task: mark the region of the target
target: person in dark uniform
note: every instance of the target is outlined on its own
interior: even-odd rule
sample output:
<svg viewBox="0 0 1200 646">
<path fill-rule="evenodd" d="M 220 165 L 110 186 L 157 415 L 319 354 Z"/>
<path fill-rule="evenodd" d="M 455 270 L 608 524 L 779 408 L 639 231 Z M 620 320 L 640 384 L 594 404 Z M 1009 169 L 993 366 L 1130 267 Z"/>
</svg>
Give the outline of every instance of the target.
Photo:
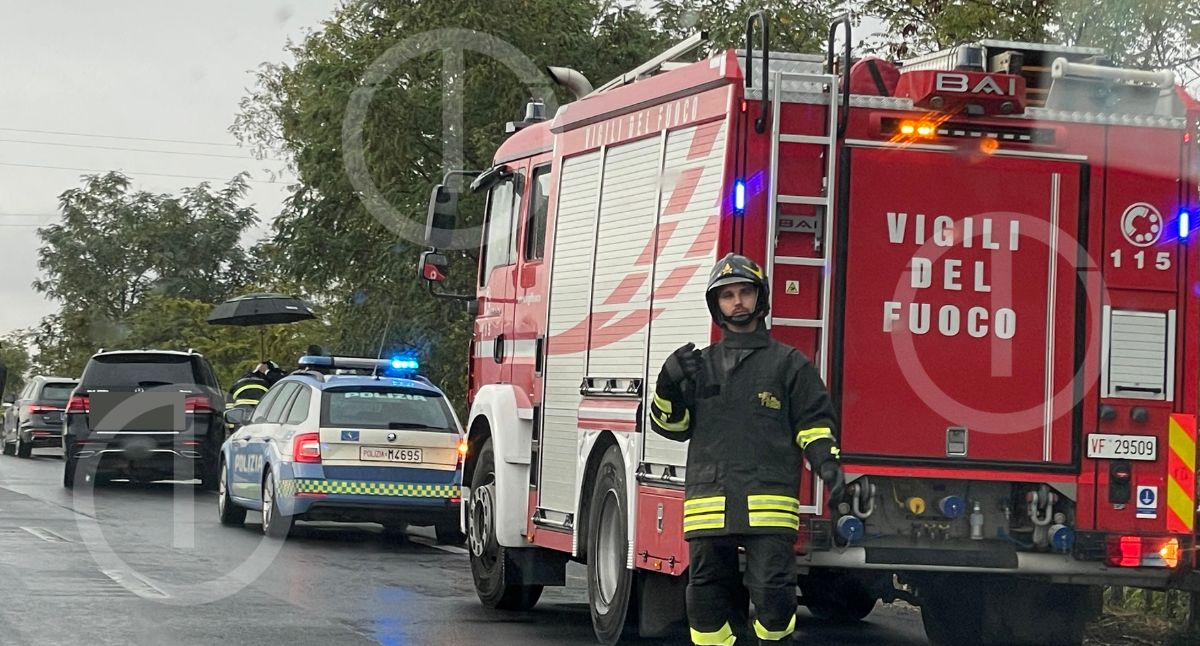
<svg viewBox="0 0 1200 646">
<path fill-rule="evenodd" d="M 264 361 L 258 363 L 253 369 L 246 372 L 231 384 L 229 391 L 229 400 L 231 407 L 246 406 L 251 407 L 256 406 L 269 389 L 271 384 L 267 377 L 269 369 L 268 362 Z"/>
<path fill-rule="evenodd" d="M 240 408 L 251 410 L 256 407 L 272 385 L 283 378 L 285 374 L 280 367 L 270 360 L 265 360 L 258 363 L 253 370 L 247 371 L 230 386 L 227 409 Z M 226 424 L 228 431 L 232 432 L 236 428 L 231 424 Z"/>
<path fill-rule="evenodd" d="M 724 332 L 720 341 L 700 351 L 690 342 L 668 357 L 659 375 L 651 405 L 651 426 L 656 433 L 673 440 L 690 440 L 685 481 L 684 535 L 689 544 L 690 578 L 687 590 L 687 611 L 694 645 L 729 646 L 736 642 L 729 620 L 739 586 L 739 545 L 747 554 L 745 582 L 757 612 L 753 627 L 760 643 L 776 643 L 790 638 L 795 629 L 797 573 L 794 552 L 800 517 L 799 491 L 804 458 L 830 490 L 831 499 L 841 499 L 844 484 L 835 432 L 837 425 L 831 399 L 815 367 L 799 350 L 772 339 L 763 321 L 769 310 L 769 283 L 762 268 L 744 256 L 729 254 L 719 261 L 710 274 L 706 298 L 711 315 Z"/>
</svg>

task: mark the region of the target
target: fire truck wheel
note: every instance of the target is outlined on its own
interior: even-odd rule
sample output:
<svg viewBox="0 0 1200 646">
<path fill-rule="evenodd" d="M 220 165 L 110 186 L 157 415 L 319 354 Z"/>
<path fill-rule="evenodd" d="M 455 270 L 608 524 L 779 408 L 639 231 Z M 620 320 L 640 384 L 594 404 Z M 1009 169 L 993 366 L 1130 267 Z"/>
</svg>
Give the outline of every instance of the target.
<svg viewBox="0 0 1200 646">
<path fill-rule="evenodd" d="M 1086 624 L 1094 615 L 1092 590 L 1084 586 L 1005 580 L 978 580 L 969 583 L 958 579 L 946 579 L 927 587 L 918 586 L 923 623 L 931 646 L 945 646 L 970 643 L 980 646 L 1010 646 L 1020 644 L 1055 646 L 1079 646 L 1083 642 Z"/>
<path fill-rule="evenodd" d="M 947 586 L 940 585 L 920 589 L 922 622 L 931 646 L 953 646 L 962 644 L 979 643 L 981 637 L 984 596 L 979 589 L 964 588 L 955 590 Z"/>
<path fill-rule="evenodd" d="M 544 586 L 537 584 L 515 584 L 506 581 L 506 571 L 514 567 L 508 557 L 505 548 L 499 545 L 495 533 L 495 479 L 494 452 L 490 438 L 481 449 L 471 481 L 471 495 L 468 512 L 468 548 L 472 574 L 477 595 L 484 606 L 505 610 L 526 610 L 532 608 L 540 597 Z"/>
<path fill-rule="evenodd" d="M 805 604 L 813 615 L 824 620 L 834 622 L 852 622 L 864 619 L 874 610 L 877 599 L 863 582 L 844 575 L 829 576 L 817 578 L 811 575 L 801 579 L 800 586 Z"/>
<path fill-rule="evenodd" d="M 634 572 L 626 567 L 628 554 L 627 525 L 627 491 L 624 465 L 619 447 L 614 444 L 606 450 L 600 462 L 588 509 L 588 535 L 587 574 L 589 589 L 589 604 L 594 630 L 599 641 L 606 645 L 617 644 L 625 627 L 630 601 Z"/>
</svg>

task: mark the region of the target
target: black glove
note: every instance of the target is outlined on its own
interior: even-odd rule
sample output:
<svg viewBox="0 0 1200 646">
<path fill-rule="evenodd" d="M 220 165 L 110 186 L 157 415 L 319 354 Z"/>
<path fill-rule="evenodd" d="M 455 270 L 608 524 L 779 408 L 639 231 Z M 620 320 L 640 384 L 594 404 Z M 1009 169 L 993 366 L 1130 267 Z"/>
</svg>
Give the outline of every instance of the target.
<svg viewBox="0 0 1200 646">
<path fill-rule="evenodd" d="M 695 348 L 695 344 L 690 342 L 677 349 L 666 359 L 658 377 L 656 387 L 659 394 L 668 398 L 677 397 L 683 394 L 685 382 L 689 380 L 702 369 L 702 358 L 701 351 Z"/>
<path fill-rule="evenodd" d="M 842 502 L 845 492 L 845 480 L 843 471 L 839 462 L 836 458 L 832 458 L 827 459 L 820 465 L 819 476 L 824 483 L 829 492 L 829 505 L 835 506 Z"/>
</svg>

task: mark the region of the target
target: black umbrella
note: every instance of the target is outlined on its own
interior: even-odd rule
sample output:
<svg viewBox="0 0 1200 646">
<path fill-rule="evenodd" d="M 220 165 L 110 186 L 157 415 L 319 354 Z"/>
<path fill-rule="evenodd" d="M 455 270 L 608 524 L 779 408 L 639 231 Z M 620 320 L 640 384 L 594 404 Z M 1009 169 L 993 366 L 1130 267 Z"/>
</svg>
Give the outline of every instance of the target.
<svg viewBox="0 0 1200 646">
<path fill-rule="evenodd" d="M 242 296 L 231 299 L 217 306 L 207 318 L 207 322 L 212 325 L 249 326 L 257 326 L 292 323 L 316 318 L 310 308 L 299 299 L 281 294 L 261 293 Z M 260 351 L 265 354 L 265 341 L 263 331 L 260 329 Z"/>
</svg>

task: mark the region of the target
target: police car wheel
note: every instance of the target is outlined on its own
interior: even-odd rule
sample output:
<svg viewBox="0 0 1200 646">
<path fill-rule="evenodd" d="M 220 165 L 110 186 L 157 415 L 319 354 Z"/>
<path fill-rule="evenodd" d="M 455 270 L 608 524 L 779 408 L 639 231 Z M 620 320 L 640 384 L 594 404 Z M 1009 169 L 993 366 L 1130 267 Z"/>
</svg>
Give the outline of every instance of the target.
<svg viewBox="0 0 1200 646">
<path fill-rule="evenodd" d="M 285 538 L 290 532 L 293 521 L 292 517 L 279 512 L 277 501 L 277 492 L 273 476 L 268 470 L 264 476 L 263 491 L 263 509 L 262 513 L 263 519 L 262 527 L 265 535 L 272 538 Z"/>
<path fill-rule="evenodd" d="M 228 488 L 228 478 L 226 466 L 222 459 L 219 469 L 218 494 L 218 508 L 220 524 L 228 526 L 243 526 L 247 510 L 237 505 L 231 500 Z"/>
<path fill-rule="evenodd" d="M 514 584 L 506 581 L 506 570 L 512 566 L 504 548 L 498 544 L 495 534 L 495 507 L 494 502 L 495 480 L 494 452 L 490 438 L 481 449 L 471 480 L 471 494 L 468 513 L 468 549 L 475 590 L 480 601 L 487 607 L 504 610 L 528 610 L 536 604 L 543 590 L 543 586 L 538 584 Z"/>
<path fill-rule="evenodd" d="M 624 463 L 618 446 L 613 445 L 606 450 L 600 462 L 588 509 L 587 561 L 588 597 L 594 631 L 600 642 L 607 645 L 616 644 L 620 639 L 628 618 L 634 573 L 626 567 L 628 552 L 627 527 L 627 492 Z"/>
</svg>

